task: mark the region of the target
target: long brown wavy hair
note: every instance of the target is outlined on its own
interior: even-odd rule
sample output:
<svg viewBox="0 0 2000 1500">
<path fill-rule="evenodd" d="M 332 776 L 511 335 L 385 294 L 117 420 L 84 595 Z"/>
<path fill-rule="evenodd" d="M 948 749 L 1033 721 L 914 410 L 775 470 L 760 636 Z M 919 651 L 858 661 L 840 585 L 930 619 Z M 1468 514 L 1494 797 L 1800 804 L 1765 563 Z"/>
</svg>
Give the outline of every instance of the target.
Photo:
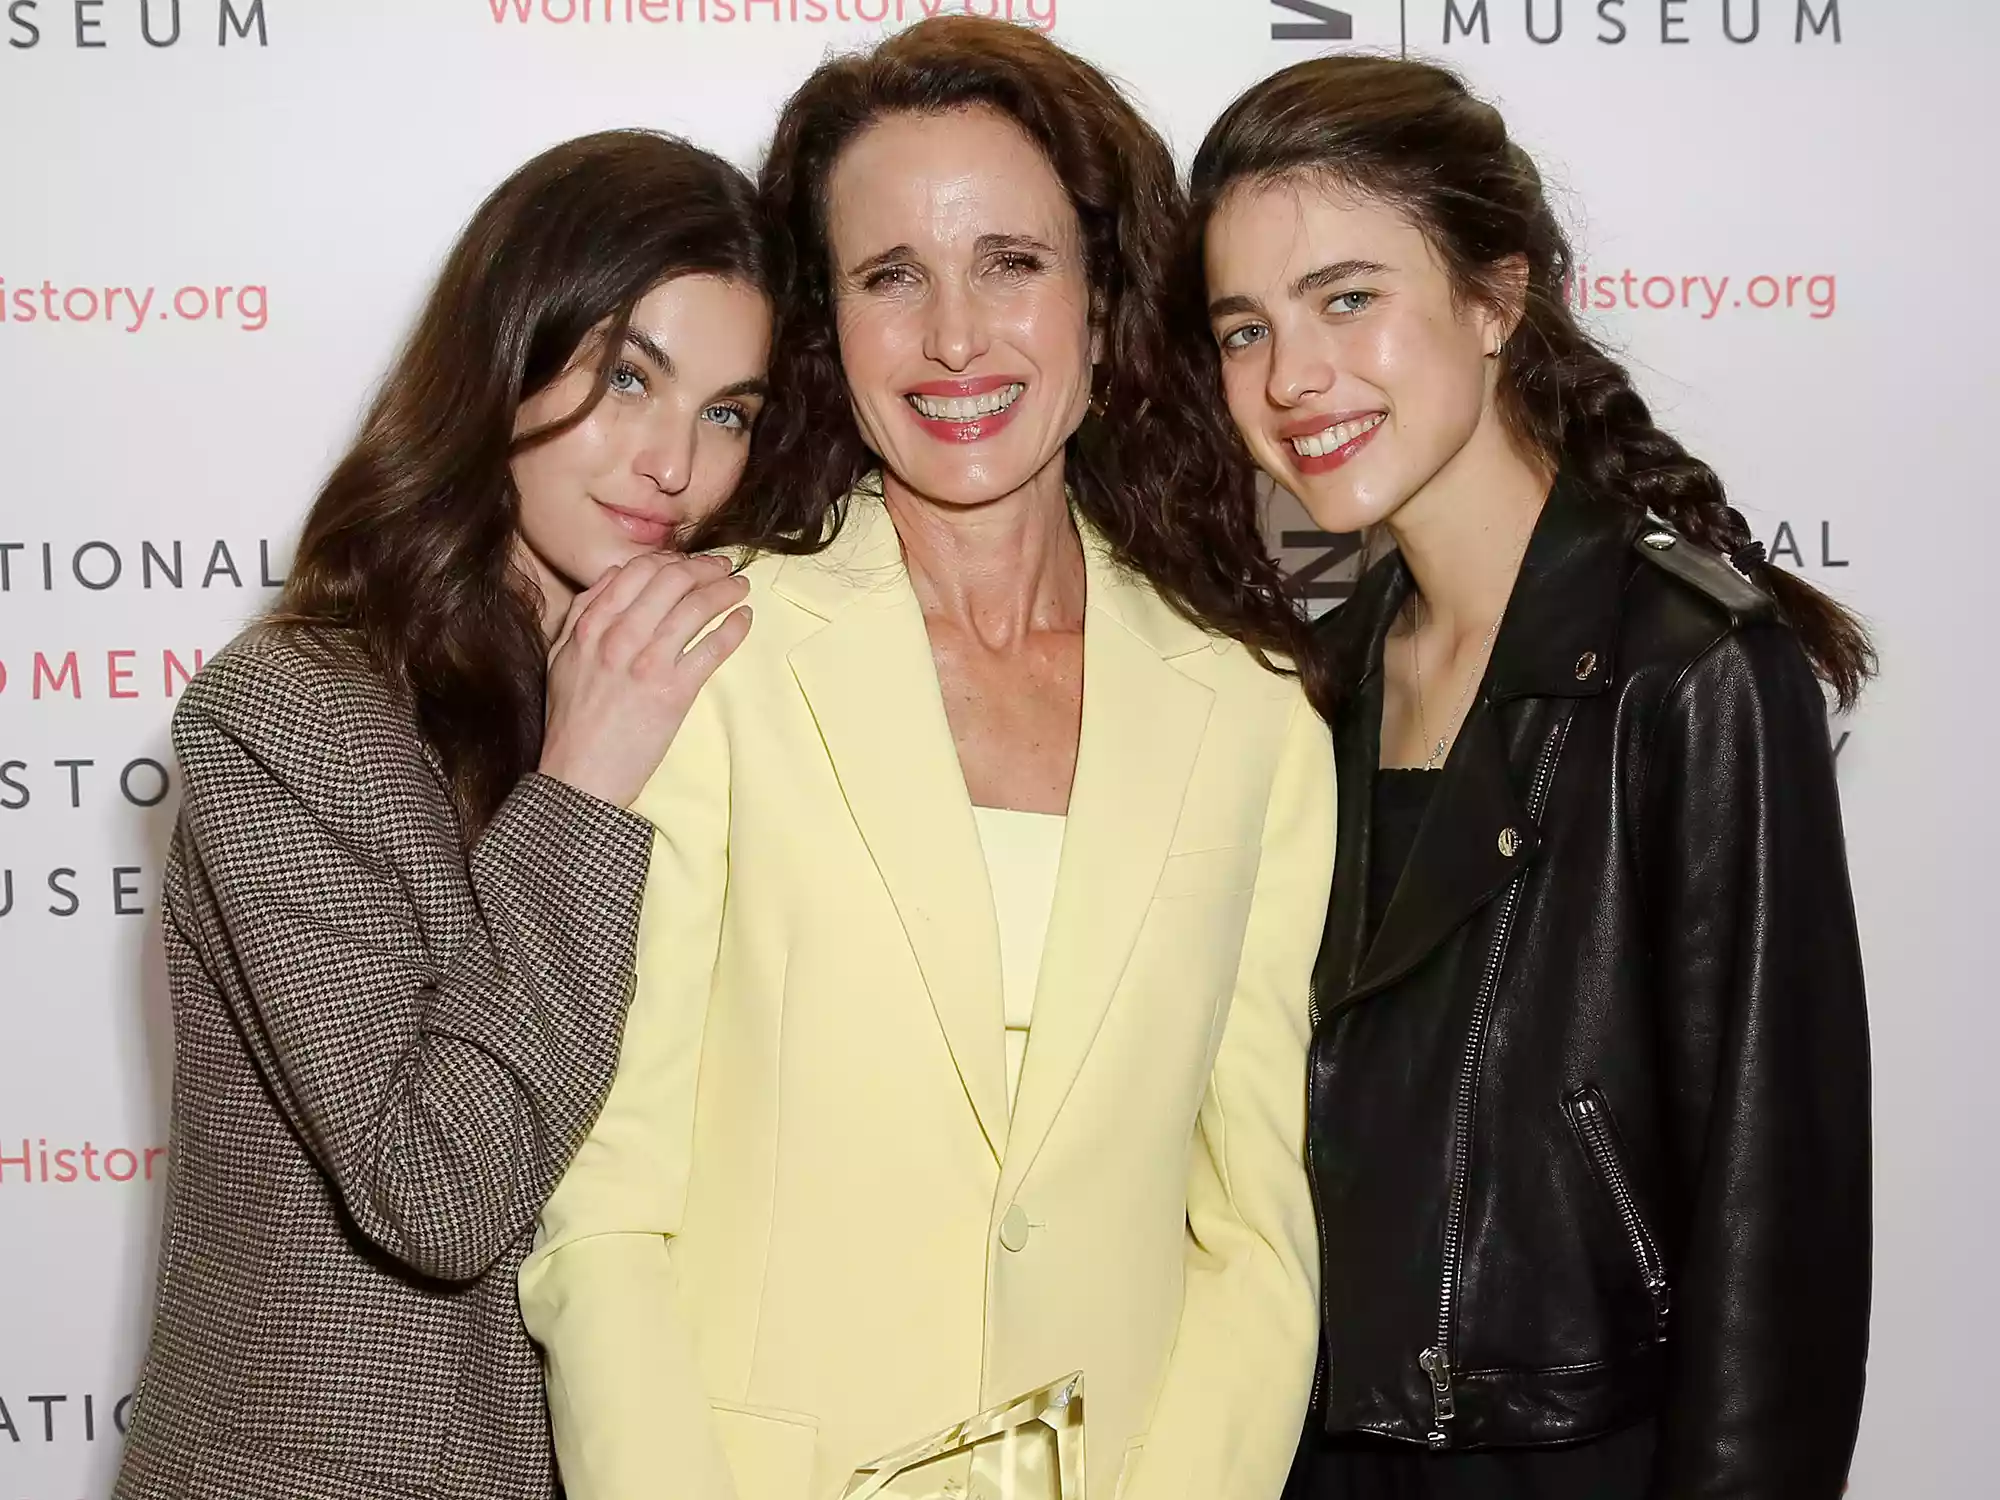
<svg viewBox="0 0 2000 1500">
<path fill-rule="evenodd" d="M 1847 709 L 1877 665 L 1867 634 L 1857 618 L 1817 589 L 1763 559 L 1744 517 L 1729 505 L 1717 474 L 1656 424 L 1626 369 L 1578 324 L 1565 297 L 1575 258 L 1530 156 L 1510 138 L 1501 115 L 1447 69 L 1414 60 L 1343 54 L 1288 66 L 1239 97 L 1212 127 L 1192 163 L 1190 227 L 1175 285 L 1176 318 L 1186 339 L 1208 346 L 1201 238 L 1221 199 L 1238 184 L 1311 178 L 1401 211 L 1423 232 L 1444 266 L 1456 296 L 1502 306 L 1519 293 L 1502 264 L 1517 256 L 1528 268 L 1521 318 L 1501 353 L 1499 400 L 1508 429 L 1527 451 L 1577 476 L 1590 491 L 1652 510 L 1693 541 L 1738 561 L 1770 595 L 1795 631 L 1815 671 Z M 1209 358 L 1200 377 L 1211 402 L 1222 403 L 1218 362 Z"/>
<path fill-rule="evenodd" d="M 464 230 L 349 451 L 334 467 L 307 517 L 288 582 L 270 623 L 344 632 L 411 702 L 419 727 L 446 768 L 465 838 L 471 841 L 540 755 L 547 651 L 538 589 L 514 563 L 519 501 L 509 468 L 514 456 L 576 427 L 603 397 L 635 306 L 657 285 L 680 275 L 711 274 L 766 289 L 766 252 L 751 182 L 737 167 L 680 139 L 649 131 L 619 129 L 572 140 L 533 158 L 490 194 Z M 601 350 L 594 386 L 575 411 L 516 437 L 518 407 L 561 375 L 587 346 Z"/>
<path fill-rule="evenodd" d="M 825 62 L 791 97 L 780 116 L 758 188 L 775 236 L 777 315 L 770 383 L 780 399 L 761 417 L 744 486 L 692 543 L 798 553 L 820 550 L 838 532 L 845 496 L 875 463 L 854 418 L 839 353 L 827 231 L 829 182 L 840 155 L 869 125 L 885 117 L 989 109 L 1016 123 L 1045 155 L 1078 216 L 1096 318 L 1105 332 L 1105 357 L 1096 378 L 1092 411 L 1068 444 L 1065 468 L 1078 508 L 1118 556 L 1192 622 L 1243 642 L 1269 664 L 1269 652 L 1300 658 L 1303 625 L 1261 536 L 1253 471 L 1221 409 L 1194 398 L 1201 354 L 1170 335 L 1162 300 L 1186 205 L 1166 143 L 1100 71 L 1037 33 L 1004 21 L 958 16 L 921 21 L 867 53 Z"/>
</svg>

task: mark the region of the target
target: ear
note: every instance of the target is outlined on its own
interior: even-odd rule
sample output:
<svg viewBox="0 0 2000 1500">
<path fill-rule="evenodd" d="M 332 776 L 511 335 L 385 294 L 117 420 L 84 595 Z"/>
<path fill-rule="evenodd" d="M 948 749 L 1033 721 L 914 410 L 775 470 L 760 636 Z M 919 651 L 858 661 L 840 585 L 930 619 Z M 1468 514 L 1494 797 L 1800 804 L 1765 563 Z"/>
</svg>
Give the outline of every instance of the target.
<svg viewBox="0 0 2000 1500">
<path fill-rule="evenodd" d="M 1487 269 L 1487 296 L 1483 299 L 1479 315 L 1484 349 L 1488 357 L 1497 357 L 1520 323 L 1525 313 L 1528 289 L 1529 267 L 1525 255 L 1516 253 L 1491 264 Z"/>
</svg>

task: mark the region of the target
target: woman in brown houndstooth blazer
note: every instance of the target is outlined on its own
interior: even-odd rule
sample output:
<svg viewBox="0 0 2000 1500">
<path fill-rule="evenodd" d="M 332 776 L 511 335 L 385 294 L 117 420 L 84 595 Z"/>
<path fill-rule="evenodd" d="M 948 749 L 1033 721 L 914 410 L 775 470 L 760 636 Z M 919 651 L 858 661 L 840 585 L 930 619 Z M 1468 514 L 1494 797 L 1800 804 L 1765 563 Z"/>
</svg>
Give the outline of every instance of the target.
<svg viewBox="0 0 2000 1500">
<path fill-rule="evenodd" d="M 117 1500 L 388 1500 L 413 1496 L 539 1500 L 555 1490 L 538 1368 L 515 1306 L 515 1276 L 536 1214 L 595 1118 L 612 1081 L 627 1000 L 651 827 L 628 809 L 709 673 L 745 636 L 744 587 L 723 564 L 659 551 L 735 488 L 762 395 L 770 324 L 751 186 L 728 164 L 671 137 L 616 131 L 553 148 L 497 188 L 468 226 L 360 435 L 311 510 L 281 610 L 221 653 L 188 689 L 172 725 L 185 796 L 166 875 L 166 943 L 175 1016 L 172 1164 L 152 1335 Z"/>
</svg>

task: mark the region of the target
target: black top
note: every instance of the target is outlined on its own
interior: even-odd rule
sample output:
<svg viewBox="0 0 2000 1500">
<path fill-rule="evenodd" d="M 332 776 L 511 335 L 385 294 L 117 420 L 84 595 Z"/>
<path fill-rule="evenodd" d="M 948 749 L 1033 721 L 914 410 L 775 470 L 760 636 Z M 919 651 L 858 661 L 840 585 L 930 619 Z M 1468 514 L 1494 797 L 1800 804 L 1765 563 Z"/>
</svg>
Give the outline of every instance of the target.
<svg viewBox="0 0 2000 1500">
<path fill-rule="evenodd" d="M 1368 942 L 1373 939 L 1409 857 L 1439 777 L 1438 771 L 1415 768 L 1378 769 L 1373 790 L 1372 846 L 1369 851 L 1366 932 Z"/>
<path fill-rule="evenodd" d="M 1556 1448 L 1433 1453 L 1364 1433 L 1334 1437 L 1309 1432 L 1296 1462 L 1283 1500 L 1642 1500 L 1647 1495 L 1656 1435 L 1655 1423 L 1647 1421 L 1608 1435 Z"/>
</svg>

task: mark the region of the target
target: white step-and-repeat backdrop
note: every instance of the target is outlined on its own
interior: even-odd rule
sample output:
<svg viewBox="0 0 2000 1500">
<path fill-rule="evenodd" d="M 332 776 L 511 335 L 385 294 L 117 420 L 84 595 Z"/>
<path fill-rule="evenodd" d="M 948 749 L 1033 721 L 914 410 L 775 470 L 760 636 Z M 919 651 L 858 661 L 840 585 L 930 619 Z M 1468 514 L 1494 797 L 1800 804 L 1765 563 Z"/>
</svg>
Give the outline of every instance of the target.
<svg viewBox="0 0 2000 1500">
<path fill-rule="evenodd" d="M 157 939 L 160 863 L 177 796 L 165 725 L 189 673 L 275 596 L 302 512 L 461 221 L 500 176 L 552 141 L 616 123 L 666 126 L 754 166 L 778 102 L 822 55 L 944 9 L 1003 15 L 1050 32 L 1118 74 L 1187 155 L 1223 102 L 1262 73 L 1323 47 L 1405 49 L 1450 61 L 1501 102 L 1558 184 L 1584 253 L 1574 299 L 1637 365 L 1656 405 L 1724 474 L 1774 558 L 1865 611 L 1878 630 L 1886 676 L 1835 733 L 1872 991 L 1877 1073 L 1879 1264 L 1868 1413 L 1851 1489 L 1866 1500 L 1968 1500 L 1991 1495 L 1988 1362 L 2000 1334 L 1990 1282 L 2000 1202 L 1992 1160 L 2000 1026 L 1984 961 L 1995 913 L 1990 687 L 1996 317 L 1991 96 L 2000 10 L 1976 0 L 1205 0 L 0 0 L 0 1500 L 77 1500 L 107 1493 L 145 1329 L 165 1155 L 171 1044 Z M 1277 512 L 1271 529 L 1323 605 L 1340 597 L 1348 548 Z"/>
</svg>

